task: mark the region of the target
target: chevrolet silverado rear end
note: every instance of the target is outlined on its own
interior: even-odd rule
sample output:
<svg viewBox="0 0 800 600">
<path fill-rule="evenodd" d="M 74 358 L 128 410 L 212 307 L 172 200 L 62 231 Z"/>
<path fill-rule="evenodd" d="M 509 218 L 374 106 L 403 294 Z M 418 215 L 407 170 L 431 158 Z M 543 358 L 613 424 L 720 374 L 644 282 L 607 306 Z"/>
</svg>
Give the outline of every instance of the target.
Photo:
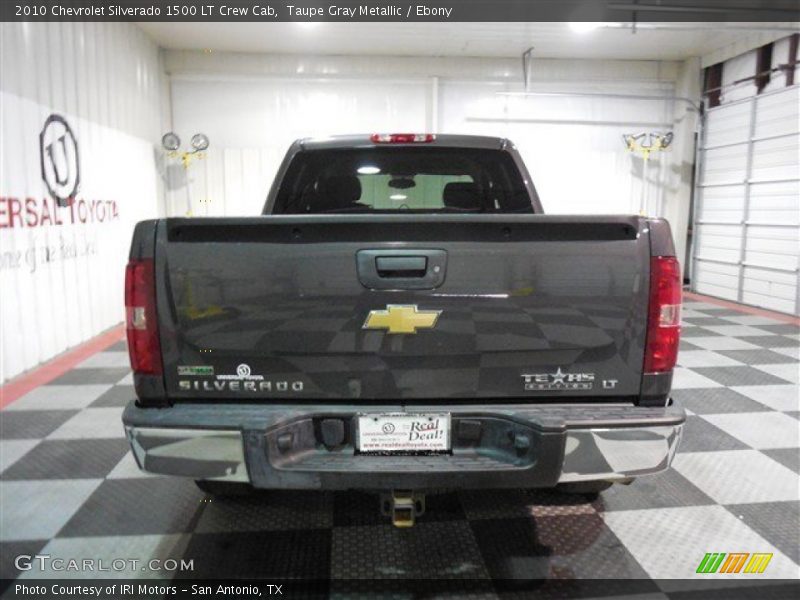
<svg viewBox="0 0 800 600">
<path fill-rule="evenodd" d="M 263 216 L 247 218 L 164 219 L 139 223 L 134 234 L 126 283 L 129 346 L 137 395 L 123 415 L 128 437 L 141 469 L 211 482 L 237 482 L 258 488 L 415 490 L 455 488 L 602 486 L 667 469 L 676 449 L 685 417 L 669 396 L 679 334 L 680 280 L 668 223 L 638 216 L 544 216 L 530 177 L 513 146 L 505 140 L 465 136 L 402 135 L 303 140 L 292 145 L 272 187 Z"/>
</svg>

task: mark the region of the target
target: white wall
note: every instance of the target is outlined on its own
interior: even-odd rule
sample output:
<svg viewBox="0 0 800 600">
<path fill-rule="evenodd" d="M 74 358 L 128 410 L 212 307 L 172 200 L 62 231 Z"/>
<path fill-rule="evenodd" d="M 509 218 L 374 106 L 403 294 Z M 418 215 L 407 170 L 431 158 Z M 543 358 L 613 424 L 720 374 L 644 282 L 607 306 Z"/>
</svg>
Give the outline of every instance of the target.
<svg viewBox="0 0 800 600">
<path fill-rule="evenodd" d="M 172 77 L 174 129 L 186 140 L 199 130 L 209 136 L 212 145 L 205 159 L 195 162 L 188 175 L 192 183 L 193 215 L 259 215 L 269 186 L 288 146 L 297 138 L 382 130 L 388 122 L 393 130 L 416 131 L 425 130 L 425 83 L 418 81 L 386 81 L 379 83 L 357 80 L 337 80 L 311 81 L 286 79 L 198 78 Z M 180 171 L 173 166 L 172 191 L 169 195 L 169 214 L 186 214 L 186 193 Z"/>
<path fill-rule="evenodd" d="M 548 213 L 638 213 L 642 194 L 647 194 L 649 215 L 663 212 L 666 157 L 653 154 L 648 173 L 649 184 L 643 188 L 643 162 L 625 150 L 621 134 L 671 129 L 675 115 L 674 101 L 614 98 L 513 95 L 523 90 L 520 61 L 500 59 L 451 59 L 304 57 L 188 52 L 167 52 L 165 62 L 172 81 L 173 120 L 176 131 L 186 139 L 199 130 L 209 135 L 212 144 L 205 160 L 194 163 L 189 175 L 193 215 L 257 215 L 275 171 L 289 143 L 299 137 L 380 131 L 427 131 L 507 136 L 517 144 L 531 171 Z M 680 64 L 652 61 L 580 61 L 547 59 L 534 61 L 532 90 L 672 96 Z M 167 211 L 175 215 L 187 213 L 187 195 L 182 171 L 175 165 Z"/>
<path fill-rule="evenodd" d="M 124 320 L 123 293 L 124 269 L 133 226 L 139 220 L 157 216 L 159 187 L 153 146 L 164 128 L 161 119 L 166 104 L 163 68 L 158 48 L 136 27 L 118 23 L 0 23 L 0 71 L 2 75 L 0 91 L 0 328 L 0 381 L 4 381 L 36 365 Z M 46 118 L 55 112 L 65 117 L 77 137 L 81 184 L 73 208 L 56 209 L 41 178 L 39 136 Z"/>
</svg>

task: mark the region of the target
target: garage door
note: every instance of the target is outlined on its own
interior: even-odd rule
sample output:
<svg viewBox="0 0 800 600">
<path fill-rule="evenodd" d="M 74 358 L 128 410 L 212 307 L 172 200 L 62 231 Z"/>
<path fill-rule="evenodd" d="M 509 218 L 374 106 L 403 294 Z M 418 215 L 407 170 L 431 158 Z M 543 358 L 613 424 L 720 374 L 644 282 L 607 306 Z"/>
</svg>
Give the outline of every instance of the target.
<svg viewBox="0 0 800 600">
<path fill-rule="evenodd" d="M 800 257 L 800 86 L 794 86 L 709 109 L 700 155 L 695 218 L 695 238 L 693 256 L 692 289 L 699 293 L 793 314 L 800 314 L 800 292 L 798 288 L 798 268 Z"/>
</svg>

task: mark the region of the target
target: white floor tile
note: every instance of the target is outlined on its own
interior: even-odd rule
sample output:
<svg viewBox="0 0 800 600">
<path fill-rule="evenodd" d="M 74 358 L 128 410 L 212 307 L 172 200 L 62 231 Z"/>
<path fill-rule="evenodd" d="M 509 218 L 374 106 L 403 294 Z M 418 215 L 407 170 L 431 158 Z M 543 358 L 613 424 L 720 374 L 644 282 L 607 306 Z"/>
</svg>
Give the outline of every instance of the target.
<svg viewBox="0 0 800 600">
<path fill-rule="evenodd" d="M 683 367 L 716 367 L 739 366 L 744 364 L 740 362 L 718 353 L 706 350 L 690 350 L 679 352 L 677 364 Z"/>
<path fill-rule="evenodd" d="M 111 385 L 44 385 L 35 389 L 21 397 L 9 405 L 5 410 L 68 410 L 83 409 L 112 387 Z"/>
<path fill-rule="evenodd" d="M 787 411 L 800 410 L 800 387 L 795 385 L 762 385 L 758 386 L 735 386 L 731 387 L 732 390 L 773 409 L 779 411 Z"/>
<path fill-rule="evenodd" d="M 697 311 L 691 308 L 687 308 L 687 304 L 683 304 L 681 310 L 681 314 L 682 318 L 704 318 L 709 316 L 708 314 Z"/>
<path fill-rule="evenodd" d="M 704 328 L 724 336 L 741 337 L 757 336 L 774 335 L 774 334 L 768 331 L 744 325 L 734 325 L 714 326 L 704 326 Z"/>
<path fill-rule="evenodd" d="M 800 476 L 757 450 L 737 450 L 733 451 L 703 452 L 678 454 L 673 463 L 673 468 L 719 504 L 729 504 L 796 500 L 800 498 Z"/>
<path fill-rule="evenodd" d="M 180 561 L 190 536 L 183 534 L 164 535 L 115 536 L 63 538 L 51 539 L 39 554 L 48 555 L 53 559 L 76 560 L 80 566 L 84 559 L 91 558 L 95 559 L 94 572 L 84 572 L 80 570 L 54 570 L 50 562 L 45 564 L 46 569 L 41 569 L 40 563 L 34 561 L 34 568 L 21 574 L 20 579 L 83 579 L 97 577 L 104 579 L 113 579 L 117 578 L 136 579 L 142 578 L 155 579 L 172 578 L 176 573 L 170 571 L 149 569 L 150 561 L 154 559 L 164 560 L 170 558 Z M 113 559 L 124 559 L 113 563 Z"/>
<path fill-rule="evenodd" d="M 75 368 L 116 368 L 123 367 L 130 368 L 129 356 L 127 352 L 111 351 L 109 352 L 101 352 L 94 355 L 76 366 Z"/>
<path fill-rule="evenodd" d="M 674 371 L 672 385 L 673 389 L 709 388 L 718 387 L 724 387 L 719 383 L 714 381 L 687 368 L 677 367 Z"/>
<path fill-rule="evenodd" d="M 781 364 L 752 365 L 756 368 L 760 370 L 785 380 L 796 384 L 800 384 L 800 364 L 796 363 L 784 363 Z"/>
<path fill-rule="evenodd" d="M 751 447 L 761 449 L 784 448 L 800 448 L 800 421 L 781 412 L 773 412 L 715 414 L 703 415 L 701 417 Z"/>
<path fill-rule="evenodd" d="M 6 541 L 19 540 L 49 539 L 56 535 L 102 481 L 101 479 L 73 479 L 49 481 L 22 481 L 0 482 L 0 540 Z"/>
<path fill-rule="evenodd" d="M 700 506 L 649 510 L 615 511 L 603 513 L 605 522 L 653 579 L 708 579 L 708 574 L 697 574 L 696 569 L 706 552 L 722 552 L 741 551 L 774 553 L 773 558 L 760 578 L 797 578 L 798 568 L 796 564 L 722 506 Z M 741 574 L 715 574 L 714 579 L 731 578 L 742 578 Z M 659 550 L 654 552 L 654 540 Z"/>
<path fill-rule="evenodd" d="M 115 384 L 117 385 L 133 385 L 133 378 L 132 373 L 129 373 L 126 375 L 120 380 Z"/>
<path fill-rule="evenodd" d="M 16 462 L 41 441 L 34 439 L 29 440 L 0 440 L 0 473 Z"/>
<path fill-rule="evenodd" d="M 795 359 L 800 361 L 800 346 L 795 346 L 793 347 L 786 347 L 780 348 L 776 347 L 770 349 L 773 351 Z"/>
<path fill-rule="evenodd" d="M 705 350 L 745 350 L 760 349 L 760 347 L 740 339 L 721 335 L 722 336 L 702 337 L 695 337 L 685 338 L 686 341 Z"/>
<path fill-rule="evenodd" d="M 68 420 L 49 435 L 46 439 L 65 439 L 116 438 L 125 437 L 124 429 L 121 420 L 121 416 L 124 408 L 120 407 L 86 408 Z"/>
</svg>

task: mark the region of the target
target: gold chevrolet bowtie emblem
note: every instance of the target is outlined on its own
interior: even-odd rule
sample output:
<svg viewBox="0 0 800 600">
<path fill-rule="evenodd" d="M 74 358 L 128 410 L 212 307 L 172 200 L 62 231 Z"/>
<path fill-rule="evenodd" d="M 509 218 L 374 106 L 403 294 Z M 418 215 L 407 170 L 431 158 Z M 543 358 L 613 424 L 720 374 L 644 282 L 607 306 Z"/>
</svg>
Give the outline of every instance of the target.
<svg viewBox="0 0 800 600">
<path fill-rule="evenodd" d="M 363 325 L 363 329 L 386 329 L 388 334 L 416 334 L 418 329 L 425 329 L 434 327 L 442 310 L 418 310 L 417 305 L 388 305 L 385 310 L 374 310 L 370 311 Z"/>
</svg>

